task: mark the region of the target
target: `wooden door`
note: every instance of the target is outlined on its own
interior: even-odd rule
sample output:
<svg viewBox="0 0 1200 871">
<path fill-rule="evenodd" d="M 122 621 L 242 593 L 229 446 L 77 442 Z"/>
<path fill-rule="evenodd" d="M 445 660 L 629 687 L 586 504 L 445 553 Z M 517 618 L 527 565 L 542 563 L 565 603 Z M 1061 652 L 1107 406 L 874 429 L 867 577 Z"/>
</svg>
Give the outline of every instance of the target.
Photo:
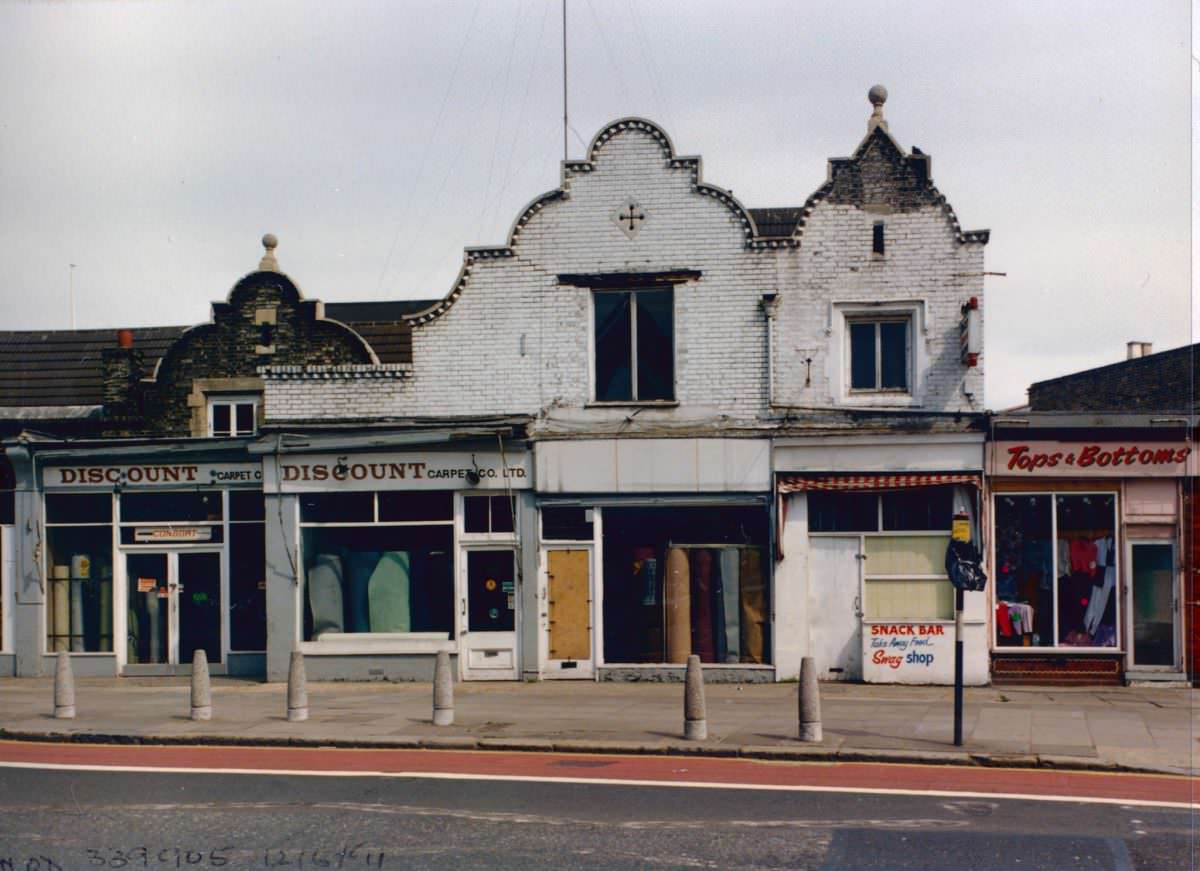
<svg viewBox="0 0 1200 871">
<path fill-rule="evenodd" d="M 547 587 L 548 609 L 548 659 L 553 663 L 592 662 L 591 641 L 590 552 L 586 550 L 550 550 L 548 554 L 548 583 Z M 562 670 L 561 664 L 555 670 Z"/>
</svg>

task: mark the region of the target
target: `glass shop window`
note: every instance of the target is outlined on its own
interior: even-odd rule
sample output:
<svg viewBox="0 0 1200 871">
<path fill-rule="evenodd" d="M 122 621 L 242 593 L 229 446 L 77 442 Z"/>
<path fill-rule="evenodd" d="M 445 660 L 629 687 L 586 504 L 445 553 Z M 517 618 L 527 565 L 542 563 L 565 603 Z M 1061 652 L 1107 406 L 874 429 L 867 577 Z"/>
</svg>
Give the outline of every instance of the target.
<svg viewBox="0 0 1200 871">
<path fill-rule="evenodd" d="M 464 531 L 468 533 L 510 533 L 514 531 L 513 503 L 507 494 L 485 496 L 464 496 Z"/>
<path fill-rule="evenodd" d="M 594 537 L 594 510 L 589 508 L 569 506 L 548 506 L 541 509 L 542 539 L 551 541 L 558 540 L 591 542 Z"/>
<path fill-rule="evenodd" d="M 218 489 L 197 491 L 183 491 L 123 493 L 120 499 L 120 514 L 122 523 L 158 522 L 163 523 L 189 523 L 220 522 L 223 517 L 222 492 Z"/>
<path fill-rule="evenodd" d="M 388 493 L 319 494 L 301 499 L 304 640 L 313 641 L 350 634 L 453 633 L 454 566 L 453 492 L 445 491 Z M 379 515 L 379 523 L 356 524 L 353 518 L 372 518 Z"/>
<path fill-rule="evenodd" d="M 1001 647 L 1070 647 L 1113 648 L 1117 647 L 1118 596 L 1116 592 L 1118 553 L 1116 530 L 1116 495 L 1109 493 L 1013 493 L 995 495 L 996 601 L 996 644 Z"/>
<path fill-rule="evenodd" d="M 258 490 L 230 491 L 229 555 L 230 650 L 239 651 L 258 651 L 266 648 L 266 600 L 264 504 L 262 491 Z"/>
<path fill-rule="evenodd" d="M 760 507 L 712 508 L 606 508 L 604 514 L 603 549 L 604 597 L 604 659 L 610 663 L 684 663 L 693 652 L 707 663 L 768 663 L 769 655 L 768 511 Z"/>
<path fill-rule="evenodd" d="M 112 498 L 111 494 L 47 494 L 45 498 L 46 522 L 46 648 L 48 652 L 113 652 L 113 597 Z"/>
</svg>

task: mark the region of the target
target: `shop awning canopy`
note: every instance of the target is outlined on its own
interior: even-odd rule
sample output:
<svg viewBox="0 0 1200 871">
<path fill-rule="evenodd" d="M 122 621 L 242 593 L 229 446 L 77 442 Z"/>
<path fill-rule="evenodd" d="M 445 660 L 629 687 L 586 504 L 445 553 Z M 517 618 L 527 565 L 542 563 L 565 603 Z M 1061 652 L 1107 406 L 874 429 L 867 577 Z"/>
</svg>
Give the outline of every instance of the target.
<svg viewBox="0 0 1200 871">
<path fill-rule="evenodd" d="M 978 473 L 950 473 L 871 474 L 851 475 L 808 475 L 782 474 L 777 477 L 777 489 L 779 493 L 790 493 L 812 491 L 869 491 L 898 490 L 943 485 L 961 484 L 981 487 L 981 477 Z"/>
</svg>

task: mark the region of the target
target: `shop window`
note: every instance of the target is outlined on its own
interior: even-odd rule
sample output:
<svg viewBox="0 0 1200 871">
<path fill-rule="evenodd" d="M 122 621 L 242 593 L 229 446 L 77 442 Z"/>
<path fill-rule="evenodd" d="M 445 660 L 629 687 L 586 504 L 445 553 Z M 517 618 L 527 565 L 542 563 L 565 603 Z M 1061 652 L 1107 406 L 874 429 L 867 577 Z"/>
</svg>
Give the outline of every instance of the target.
<svg viewBox="0 0 1200 871">
<path fill-rule="evenodd" d="M 951 487 L 930 487 L 881 493 L 880 497 L 883 531 L 893 531 L 947 530 L 951 529 L 953 493 Z"/>
<path fill-rule="evenodd" d="M 1116 498 L 1112 493 L 1015 493 L 995 495 L 996 601 L 996 645 L 1003 647 L 1073 647 L 1116 648 L 1119 598 L 1116 592 L 1117 565 Z"/>
<path fill-rule="evenodd" d="M 304 641 L 338 638 L 346 633 L 387 635 L 417 633 L 453 634 L 454 564 L 453 492 L 449 491 L 387 492 L 305 495 L 301 500 Z"/>
<path fill-rule="evenodd" d="M 300 500 L 300 518 L 302 523 L 347 523 L 372 522 L 375 518 L 375 494 L 371 492 L 336 492 L 332 493 L 304 494 Z"/>
<path fill-rule="evenodd" d="M 484 496 L 464 496 L 464 532 L 469 533 L 512 533 L 514 529 L 513 502 L 507 494 Z"/>
<path fill-rule="evenodd" d="M 866 536 L 863 543 L 866 562 L 864 573 L 864 618 L 869 621 L 895 621 L 948 620 L 954 617 L 954 592 L 943 567 L 950 536 L 944 535 Z"/>
<path fill-rule="evenodd" d="M 222 494 L 221 490 L 203 490 L 199 491 L 178 491 L 123 493 L 120 499 L 120 514 L 122 523 L 140 522 L 181 523 L 220 522 L 223 517 Z"/>
<path fill-rule="evenodd" d="M 215 437 L 249 436 L 256 435 L 259 397 L 237 396 L 239 397 L 213 397 L 208 399 L 208 427 L 210 436 Z"/>
<path fill-rule="evenodd" d="M 45 497 L 46 524 L 109 524 L 112 520 L 112 496 L 106 492 L 99 494 L 50 494 Z"/>
<path fill-rule="evenodd" d="M 11 490 L 0 490 L 0 525 L 13 525 L 15 521 L 15 493 Z"/>
<path fill-rule="evenodd" d="M 810 532 L 854 532 L 875 531 L 879 528 L 878 505 L 878 495 L 873 493 L 858 493 L 814 490 L 809 492 L 807 497 L 809 528 Z"/>
<path fill-rule="evenodd" d="M 596 401 L 651 401 L 674 399 L 674 367 L 673 288 L 648 290 L 594 291 L 595 397 Z"/>
<path fill-rule="evenodd" d="M 453 517 L 453 491 L 385 491 L 379 493 L 379 521 L 451 521 Z"/>
<path fill-rule="evenodd" d="M 911 318 L 888 318 L 882 319 L 848 319 L 850 389 L 856 391 L 881 391 L 908 392 L 910 388 L 911 330 Z"/>
<path fill-rule="evenodd" d="M 604 660 L 609 663 L 684 663 L 693 652 L 707 663 L 768 663 L 770 626 L 768 593 L 767 512 L 761 507 L 716 508 L 606 508 L 604 513 L 603 566 Z"/>
<path fill-rule="evenodd" d="M 265 517 L 265 506 L 262 490 L 230 490 L 229 495 L 229 513 L 231 521 L 263 521 Z"/>
<path fill-rule="evenodd" d="M 589 541 L 594 539 L 593 510 L 589 508 L 569 506 L 549 506 L 541 508 L 542 540 Z"/>
<path fill-rule="evenodd" d="M 238 651 L 258 651 L 266 649 L 265 523 L 261 522 L 232 522 L 229 527 L 229 593 L 230 649 Z M 262 493 L 257 493 L 259 505 L 262 503 Z"/>
<path fill-rule="evenodd" d="M 50 652 L 109 652 L 113 650 L 113 601 L 112 496 L 107 494 L 48 494 L 45 498 L 46 520 L 46 649 Z"/>
</svg>

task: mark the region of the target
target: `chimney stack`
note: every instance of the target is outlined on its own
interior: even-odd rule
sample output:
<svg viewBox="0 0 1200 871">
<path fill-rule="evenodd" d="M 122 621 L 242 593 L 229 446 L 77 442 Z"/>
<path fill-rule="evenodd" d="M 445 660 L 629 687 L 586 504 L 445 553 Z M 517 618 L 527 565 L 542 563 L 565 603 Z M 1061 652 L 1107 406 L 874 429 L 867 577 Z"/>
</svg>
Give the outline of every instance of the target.
<svg viewBox="0 0 1200 871">
<path fill-rule="evenodd" d="M 1129 341 L 1127 344 L 1127 360 L 1130 360 L 1148 356 L 1152 353 L 1152 343 L 1143 341 Z"/>
<path fill-rule="evenodd" d="M 110 419 L 125 419 L 135 415 L 138 407 L 136 388 L 142 374 L 142 353 L 134 347 L 134 332 L 128 328 L 117 331 L 117 346 L 102 349 L 103 404 L 105 416 Z"/>
</svg>

